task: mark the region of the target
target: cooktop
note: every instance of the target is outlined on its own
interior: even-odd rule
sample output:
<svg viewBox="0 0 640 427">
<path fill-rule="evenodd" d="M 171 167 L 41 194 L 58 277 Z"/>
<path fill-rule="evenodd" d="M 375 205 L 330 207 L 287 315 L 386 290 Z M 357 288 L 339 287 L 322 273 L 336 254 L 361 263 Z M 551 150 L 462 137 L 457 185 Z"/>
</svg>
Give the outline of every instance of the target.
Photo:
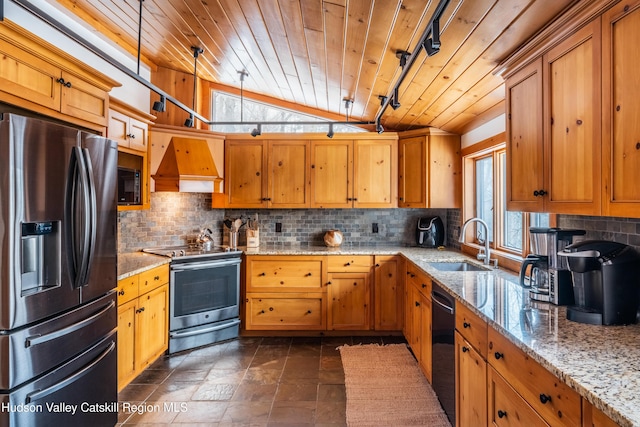
<svg viewBox="0 0 640 427">
<path fill-rule="evenodd" d="M 188 245 L 179 245 L 177 246 L 170 246 L 147 248 L 143 249 L 142 252 L 163 256 L 169 257 L 173 259 L 188 260 L 219 258 L 239 257 L 242 253 L 242 251 L 232 249 L 228 247 L 213 247 L 209 250 L 205 250 L 201 247 Z"/>
</svg>

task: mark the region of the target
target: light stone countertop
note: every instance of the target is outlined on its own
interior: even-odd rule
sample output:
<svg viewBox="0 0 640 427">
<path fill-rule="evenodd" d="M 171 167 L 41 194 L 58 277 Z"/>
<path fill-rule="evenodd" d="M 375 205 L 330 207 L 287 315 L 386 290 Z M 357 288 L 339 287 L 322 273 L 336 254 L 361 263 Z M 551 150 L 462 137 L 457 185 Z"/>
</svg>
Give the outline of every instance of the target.
<svg viewBox="0 0 640 427">
<path fill-rule="evenodd" d="M 440 271 L 431 266 L 430 262 L 447 262 L 466 261 L 480 265 L 478 261 L 457 251 L 394 246 L 347 246 L 341 247 L 268 245 L 255 249 L 239 248 L 249 255 L 403 255 L 422 269 L 459 301 L 486 320 L 489 325 L 508 338 L 514 344 L 539 363 L 557 376 L 620 425 L 640 427 L 640 324 L 624 326 L 598 326 L 581 324 L 566 320 L 566 308 L 529 300 L 527 291 L 518 285 L 518 276 L 514 273 L 503 269 L 469 272 Z M 138 252 L 118 255 L 118 280 L 143 271 L 170 262 L 168 258 Z"/>
<path fill-rule="evenodd" d="M 170 258 L 166 257 L 149 254 L 141 252 L 130 252 L 132 253 L 118 254 L 118 274 L 117 279 L 120 280 L 127 278 L 140 273 L 146 270 L 162 265 L 170 263 Z"/>
<path fill-rule="evenodd" d="M 527 291 L 518 285 L 518 275 L 505 269 L 470 272 L 439 271 L 428 263 L 437 261 L 444 262 L 467 261 L 480 265 L 478 261 L 456 251 L 406 247 L 348 246 L 337 248 L 328 248 L 319 246 L 281 247 L 274 245 L 244 251 L 250 255 L 388 255 L 401 254 L 418 266 L 446 289 L 453 296 L 483 318 L 495 329 L 539 363 L 560 378 L 587 400 L 619 424 L 623 426 L 640 426 L 640 324 L 624 326 L 597 326 L 578 323 L 566 320 L 566 308 L 530 300 Z"/>
</svg>

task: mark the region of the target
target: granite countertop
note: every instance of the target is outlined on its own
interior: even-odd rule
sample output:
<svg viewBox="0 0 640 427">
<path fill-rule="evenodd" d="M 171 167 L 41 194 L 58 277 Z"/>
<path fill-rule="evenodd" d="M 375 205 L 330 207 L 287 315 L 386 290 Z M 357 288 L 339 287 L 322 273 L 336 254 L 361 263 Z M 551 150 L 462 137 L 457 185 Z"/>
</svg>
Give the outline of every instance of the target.
<svg viewBox="0 0 640 427">
<path fill-rule="evenodd" d="M 457 299 L 485 319 L 489 325 L 504 335 L 531 357 L 557 376 L 620 425 L 627 426 L 640 426 L 640 407 L 637 403 L 640 390 L 640 324 L 624 326 L 598 326 L 581 324 L 566 320 L 566 308 L 530 300 L 527 291 L 518 285 L 518 277 L 515 273 L 502 269 L 471 272 L 439 271 L 428 263 L 436 261 L 468 261 L 480 265 L 476 260 L 456 251 L 405 247 L 349 246 L 334 248 L 306 246 L 294 247 L 278 247 L 274 245 L 244 251 L 248 254 L 269 255 L 387 255 L 402 254 L 417 265 L 451 293 Z"/>
<path fill-rule="evenodd" d="M 118 274 L 117 279 L 121 280 L 147 270 L 170 262 L 170 258 L 166 257 L 149 254 L 141 252 L 133 252 L 131 253 L 118 254 Z"/>
</svg>

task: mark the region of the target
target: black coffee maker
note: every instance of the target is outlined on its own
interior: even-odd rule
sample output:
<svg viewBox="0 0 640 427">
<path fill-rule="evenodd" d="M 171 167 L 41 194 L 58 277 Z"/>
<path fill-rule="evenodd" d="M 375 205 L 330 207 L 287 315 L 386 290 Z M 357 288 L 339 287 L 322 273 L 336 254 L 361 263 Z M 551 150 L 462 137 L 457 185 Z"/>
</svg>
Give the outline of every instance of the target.
<svg viewBox="0 0 640 427">
<path fill-rule="evenodd" d="M 615 325 L 636 323 L 640 301 L 640 254 L 631 247 L 620 243 L 608 241 L 588 240 L 569 245 L 557 254 L 566 257 L 573 277 L 573 284 L 575 304 L 567 308 L 567 318 L 576 322 L 599 325 Z"/>
<path fill-rule="evenodd" d="M 432 248 L 442 246 L 444 242 L 445 232 L 444 224 L 439 216 L 435 216 L 433 217 L 423 217 L 418 219 L 416 230 L 416 245 L 423 247 L 428 247 Z"/>
</svg>

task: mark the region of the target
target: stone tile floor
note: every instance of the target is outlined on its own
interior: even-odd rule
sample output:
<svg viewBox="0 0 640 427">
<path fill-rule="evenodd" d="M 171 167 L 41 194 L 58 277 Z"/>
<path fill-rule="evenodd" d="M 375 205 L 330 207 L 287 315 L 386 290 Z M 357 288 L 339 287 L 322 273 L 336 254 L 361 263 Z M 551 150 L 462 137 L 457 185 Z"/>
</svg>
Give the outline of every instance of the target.
<svg viewBox="0 0 640 427">
<path fill-rule="evenodd" d="M 405 342 L 401 336 L 383 337 L 315 337 L 311 338 L 265 337 L 244 337 L 160 358 L 119 393 L 120 409 L 118 426 L 134 425 L 145 426 L 181 425 L 210 427 L 235 426 L 267 427 L 278 426 L 345 426 L 346 399 L 342 364 L 337 347 L 344 344 L 391 343 Z"/>
</svg>

